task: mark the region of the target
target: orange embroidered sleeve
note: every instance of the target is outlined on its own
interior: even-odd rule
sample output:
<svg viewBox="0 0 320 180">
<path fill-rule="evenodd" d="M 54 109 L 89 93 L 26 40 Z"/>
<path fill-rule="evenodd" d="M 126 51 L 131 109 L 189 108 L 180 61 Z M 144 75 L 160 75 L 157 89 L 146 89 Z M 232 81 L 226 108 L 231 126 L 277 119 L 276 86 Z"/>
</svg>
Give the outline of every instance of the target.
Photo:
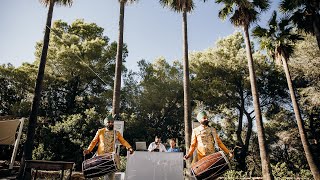
<svg viewBox="0 0 320 180">
<path fill-rule="evenodd" d="M 129 149 L 131 146 L 122 136 L 120 133 L 121 132 L 116 131 L 118 140 L 119 140 L 119 142 L 127 148 Z"/>
<path fill-rule="evenodd" d="M 100 130 L 98 130 L 95 136 L 91 142 L 88 148 L 87 148 L 91 153 L 92 150 L 95 146 L 99 140 L 99 138 Z"/>
<path fill-rule="evenodd" d="M 218 134 L 217 134 L 215 129 L 214 128 L 214 133 L 216 136 L 216 140 L 219 147 L 227 154 L 229 154 L 230 151 L 229 150 L 223 143 L 220 138 Z"/>
<path fill-rule="evenodd" d="M 194 130 L 192 130 L 191 143 L 189 151 L 188 156 L 191 156 L 196 148 L 197 146 L 197 139 L 196 134 Z"/>
</svg>

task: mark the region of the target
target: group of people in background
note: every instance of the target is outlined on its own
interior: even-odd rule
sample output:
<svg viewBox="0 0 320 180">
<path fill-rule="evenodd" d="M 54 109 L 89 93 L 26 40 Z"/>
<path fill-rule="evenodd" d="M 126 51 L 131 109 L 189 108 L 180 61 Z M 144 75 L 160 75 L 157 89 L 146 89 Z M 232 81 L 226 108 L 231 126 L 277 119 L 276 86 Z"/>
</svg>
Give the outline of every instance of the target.
<svg viewBox="0 0 320 180">
<path fill-rule="evenodd" d="M 200 111 L 197 116 L 197 120 L 200 122 L 200 125 L 192 130 L 192 136 L 190 148 L 184 157 L 185 160 L 191 157 L 196 149 L 197 154 L 196 161 L 202 159 L 202 158 L 215 152 L 215 145 L 218 145 L 230 158 L 234 155 L 228 149 L 222 142 L 219 136 L 214 128 L 210 127 L 207 114 L 205 111 Z M 122 136 L 118 131 L 114 130 L 114 118 L 110 114 L 105 120 L 105 128 L 99 129 L 87 149 L 84 150 L 83 153 L 85 155 L 91 152 L 98 142 L 97 155 L 101 155 L 105 153 L 110 153 L 115 152 L 115 141 L 117 140 L 126 147 L 128 151 L 132 154 L 134 151 L 132 147 Z M 176 143 L 175 139 L 169 139 L 170 148 L 166 149 L 164 145 L 161 143 L 161 139 L 159 136 L 155 136 L 155 141 L 150 144 L 147 151 L 154 152 L 180 152 L 179 148 L 176 147 Z M 104 177 L 107 179 L 114 179 L 114 173 L 111 173 Z"/>
<path fill-rule="evenodd" d="M 148 151 L 153 152 L 180 152 L 179 148 L 176 147 L 176 140 L 173 138 L 169 140 L 169 142 L 170 148 L 166 149 L 164 145 L 161 142 L 161 138 L 160 136 L 156 136 L 155 139 L 155 141 L 150 144 L 148 148 Z"/>
</svg>

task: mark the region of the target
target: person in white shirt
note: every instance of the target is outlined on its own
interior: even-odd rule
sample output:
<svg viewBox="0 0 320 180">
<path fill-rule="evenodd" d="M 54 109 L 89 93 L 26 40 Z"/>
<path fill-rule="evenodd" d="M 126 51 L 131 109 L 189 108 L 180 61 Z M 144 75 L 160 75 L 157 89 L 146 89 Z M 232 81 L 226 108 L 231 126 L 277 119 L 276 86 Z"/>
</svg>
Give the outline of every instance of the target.
<svg viewBox="0 0 320 180">
<path fill-rule="evenodd" d="M 155 141 L 150 144 L 148 148 L 148 151 L 151 152 L 167 152 L 165 147 L 161 142 L 161 138 L 160 136 L 156 136 L 155 139 Z"/>
</svg>

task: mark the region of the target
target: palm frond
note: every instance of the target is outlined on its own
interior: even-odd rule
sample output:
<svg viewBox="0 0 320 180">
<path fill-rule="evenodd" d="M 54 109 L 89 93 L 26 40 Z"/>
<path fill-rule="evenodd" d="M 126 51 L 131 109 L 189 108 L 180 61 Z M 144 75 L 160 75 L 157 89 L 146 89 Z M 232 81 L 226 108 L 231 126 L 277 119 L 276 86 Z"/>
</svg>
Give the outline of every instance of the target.
<svg viewBox="0 0 320 180">
<path fill-rule="evenodd" d="M 250 2 L 247 0 L 239 0 L 234 2 L 237 2 L 235 3 L 238 7 L 240 9 L 250 9 L 254 8 L 254 4 Z"/>
<path fill-rule="evenodd" d="M 268 30 L 264 28 L 262 28 L 262 27 L 258 25 L 259 26 L 254 27 L 252 31 L 253 38 L 254 37 L 256 37 L 261 38 L 267 36 L 268 36 Z"/>
<path fill-rule="evenodd" d="M 220 9 L 218 16 L 222 19 L 226 19 L 227 16 L 230 16 L 230 22 L 236 26 L 245 26 L 249 27 L 250 25 L 258 20 L 259 20 L 259 16 L 260 12 L 268 9 L 270 5 L 270 4 L 269 0 L 255 0 L 251 1 L 247 0 L 216 0 L 216 4 L 217 3 L 225 4 L 224 5 L 222 9 Z"/>
<path fill-rule="evenodd" d="M 293 54 L 294 50 L 294 46 L 291 44 L 284 44 L 280 47 L 278 48 L 281 49 L 283 52 L 282 56 L 283 55 L 285 59 L 289 59 L 289 57 Z"/>
<path fill-rule="evenodd" d="M 268 0 L 253 0 L 253 2 L 252 2 L 254 6 L 260 9 L 260 11 L 267 11 L 269 9 L 270 5 L 270 1 Z"/>
<path fill-rule="evenodd" d="M 256 9 L 252 8 L 250 10 L 249 8 L 246 12 L 245 10 L 245 16 L 244 16 L 248 24 L 249 25 L 258 21 L 259 19 L 259 12 L 256 11 Z"/>
<path fill-rule="evenodd" d="M 306 33 L 310 33 L 314 35 L 313 23 L 314 19 L 312 16 L 306 16 L 304 11 L 302 10 L 298 10 L 293 13 L 290 19 L 291 19 L 293 23 L 297 26 L 297 28 L 306 32 Z M 320 19 L 320 16 L 319 17 Z"/>
<path fill-rule="evenodd" d="M 290 34 L 288 38 L 292 43 L 294 43 L 300 40 L 304 40 L 303 36 L 302 36 L 299 34 Z"/>
<path fill-rule="evenodd" d="M 125 1 L 125 4 L 130 4 L 138 2 L 140 0 L 119 0 L 119 2 L 124 1 Z"/>
<path fill-rule="evenodd" d="M 241 14 L 242 12 L 238 10 L 240 9 L 237 9 L 233 12 L 235 13 L 230 17 L 230 22 L 236 26 L 241 26 L 243 23 L 243 19 L 242 17 L 244 16 L 240 16 L 243 14 Z"/>
<path fill-rule="evenodd" d="M 260 46 L 260 49 L 264 49 L 266 50 L 268 55 L 273 59 L 275 58 L 275 54 L 274 50 L 276 46 L 275 43 L 276 43 L 273 39 L 268 30 L 268 29 L 260 27 L 261 26 L 257 26 L 253 29 L 252 33 L 253 37 L 257 38 Z"/>
<path fill-rule="evenodd" d="M 176 12 L 180 12 L 184 11 L 185 8 L 187 12 L 191 12 L 194 8 L 194 5 L 193 0 L 161 0 L 159 1 L 160 3 L 163 7 L 167 7 Z"/>
<path fill-rule="evenodd" d="M 294 10 L 301 7 L 303 5 L 304 1 L 305 0 L 282 0 L 280 3 L 280 10 L 283 12 L 293 11 Z"/>
<path fill-rule="evenodd" d="M 290 29 L 291 32 L 292 26 L 290 23 L 290 17 L 286 16 L 285 16 L 281 18 L 279 23 L 278 24 L 280 31 L 282 31 L 286 29 Z"/>
<path fill-rule="evenodd" d="M 228 17 L 227 16 L 231 14 L 233 10 L 232 6 L 227 6 L 223 7 L 220 11 L 219 10 L 218 17 L 224 20 Z"/>
<path fill-rule="evenodd" d="M 64 6 L 71 6 L 73 4 L 73 0 L 55 0 L 55 2 L 57 5 Z"/>
<path fill-rule="evenodd" d="M 290 22 L 290 17 L 286 16 L 279 18 L 281 20 L 278 20 L 276 11 L 275 13 L 274 11 L 269 21 L 268 26 L 267 28 L 262 28 L 258 26 L 253 29 L 253 33 L 252 33 L 254 37 L 258 38 L 258 40 L 262 49 L 266 49 L 268 53 L 275 57 L 276 60 L 280 60 L 279 56 L 277 55 L 282 55 L 286 59 L 290 58 L 289 57 L 293 52 L 294 46 L 296 41 L 301 40 L 303 39 L 301 35 L 295 33 L 293 25 Z M 272 52 L 273 50 L 273 53 L 269 53 Z"/>
<path fill-rule="evenodd" d="M 275 55 L 275 51 L 274 53 L 275 46 L 274 42 L 271 39 L 267 38 L 263 38 L 259 40 L 260 44 L 260 49 L 264 49 L 266 50 L 268 55 L 273 59 L 276 57 L 274 57 Z"/>
<path fill-rule="evenodd" d="M 71 6 L 73 4 L 73 0 L 40 0 L 38 1 L 46 7 L 48 7 L 51 1 L 54 1 L 55 4 L 62 6 Z"/>
<path fill-rule="evenodd" d="M 277 13 L 278 12 L 274 11 L 273 12 L 270 19 L 268 20 L 268 24 L 270 27 L 274 27 L 277 26 Z"/>
<path fill-rule="evenodd" d="M 227 0 L 216 0 L 215 2 L 219 4 L 220 3 L 224 3 L 225 5 L 230 4 L 228 5 L 232 4 Z"/>
<path fill-rule="evenodd" d="M 49 6 L 51 0 L 39 0 L 40 3 L 46 7 Z"/>
</svg>

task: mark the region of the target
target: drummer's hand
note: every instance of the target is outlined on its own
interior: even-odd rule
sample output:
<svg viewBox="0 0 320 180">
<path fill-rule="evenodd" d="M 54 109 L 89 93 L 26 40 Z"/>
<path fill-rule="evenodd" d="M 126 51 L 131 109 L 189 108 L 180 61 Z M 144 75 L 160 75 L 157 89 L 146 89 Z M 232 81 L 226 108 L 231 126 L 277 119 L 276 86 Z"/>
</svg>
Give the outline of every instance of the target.
<svg viewBox="0 0 320 180">
<path fill-rule="evenodd" d="M 184 157 L 184 160 L 187 160 L 189 157 L 187 153 Z"/>
<path fill-rule="evenodd" d="M 157 149 L 159 149 L 159 147 L 157 146 L 150 151 L 153 152 Z"/>
<path fill-rule="evenodd" d="M 83 151 L 83 155 L 89 154 L 91 152 L 87 149 Z"/>
<path fill-rule="evenodd" d="M 229 159 L 232 159 L 234 155 L 233 152 L 230 151 L 229 154 Z"/>
<path fill-rule="evenodd" d="M 127 150 L 129 150 L 130 154 L 133 154 L 134 151 L 132 147 L 131 147 Z"/>
</svg>

